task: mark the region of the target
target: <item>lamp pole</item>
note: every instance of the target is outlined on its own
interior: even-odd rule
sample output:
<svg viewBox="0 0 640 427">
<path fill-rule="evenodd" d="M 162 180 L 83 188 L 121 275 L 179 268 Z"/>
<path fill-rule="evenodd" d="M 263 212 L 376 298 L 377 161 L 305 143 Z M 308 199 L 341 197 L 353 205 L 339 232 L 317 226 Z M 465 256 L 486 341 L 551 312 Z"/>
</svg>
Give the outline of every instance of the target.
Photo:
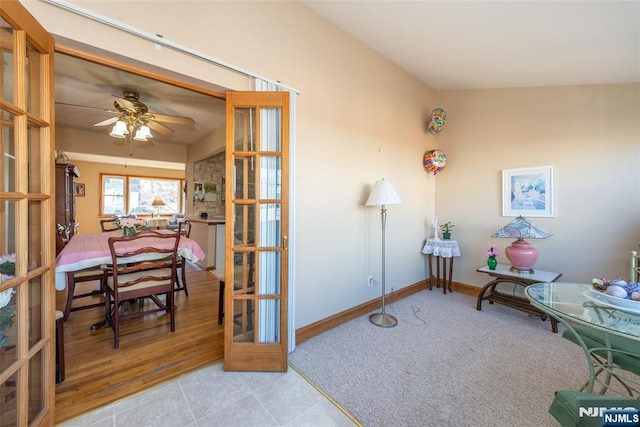
<svg viewBox="0 0 640 427">
<path fill-rule="evenodd" d="M 382 276 L 382 298 L 381 296 L 382 306 L 381 313 L 375 313 L 370 316 L 370 321 L 374 324 L 381 327 L 392 327 L 396 326 L 398 322 L 395 317 L 386 313 L 385 297 L 386 293 L 385 284 L 386 277 L 385 270 L 385 254 L 386 252 L 385 247 L 386 243 L 385 241 L 386 219 L 387 213 L 385 205 L 381 205 L 382 254 L 382 270 L 381 268 Z"/>
</svg>

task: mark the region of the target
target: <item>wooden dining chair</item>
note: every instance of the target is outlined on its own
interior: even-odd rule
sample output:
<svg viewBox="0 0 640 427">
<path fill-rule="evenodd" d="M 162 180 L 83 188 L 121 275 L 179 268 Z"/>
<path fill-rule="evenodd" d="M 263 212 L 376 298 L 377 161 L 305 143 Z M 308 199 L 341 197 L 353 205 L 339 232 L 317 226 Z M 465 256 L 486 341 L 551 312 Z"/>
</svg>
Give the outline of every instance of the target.
<svg viewBox="0 0 640 427">
<path fill-rule="evenodd" d="M 180 270 L 180 274 L 181 284 L 176 276 L 176 285 L 175 290 L 177 291 L 184 290 L 186 296 L 188 296 L 188 291 L 186 279 L 186 261 L 183 256 L 178 256 L 177 265 L 177 269 Z M 181 236 L 190 237 L 191 227 L 191 223 L 188 219 L 178 224 L 178 229 L 177 233 Z"/>
<path fill-rule="evenodd" d="M 89 304 L 72 306 L 74 301 L 85 298 L 94 298 L 105 294 L 104 271 L 97 267 L 95 267 L 66 273 L 66 281 L 67 295 L 65 308 L 63 316 L 63 321 L 67 321 L 71 312 L 80 310 L 101 307 L 105 304 L 103 300 Z M 69 240 L 69 229 L 59 224 L 57 226 L 57 243 L 61 251 Z M 97 282 L 100 287 L 82 293 L 76 294 L 76 285 L 83 282 Z"/>
<path fill-rule="evenodd" d="M 100 220 L 100 225 L 102 233 L 103 232 L 113 231 L 118 229 L 119 228 L 117 224 L 118 219 L 117 217 L 113 217 L 113 218 L 104 219 Z"/>
<path fill-rule="evenodd" d="M 179 233 L 161 233 L 149 230 L 139 232 L 129 237 L 112 237 L 108 240 L 111 256 L 111 265 L 104 266 L 107 296 L 105 306 L 106 323 L 114 330 L 114 349 L 119 347 L 120 322 L 128 318 L 140 317 L 150 313 L 164 311 L 170 315 L 171 332 L 175 331 L 174 285 L 177 274 L 177 252 L 179 241 Z M 133 300 L 139 300 L 143 298 L 150 298 L 155 304 L 155 308 L 147 309 L 141 306 L 139 311 L 132 310 L 128 313 L 120 313 L 120 307 L 123 303 Z M 158 297 L 165 294 L 165 302 Z"/>
</svg>

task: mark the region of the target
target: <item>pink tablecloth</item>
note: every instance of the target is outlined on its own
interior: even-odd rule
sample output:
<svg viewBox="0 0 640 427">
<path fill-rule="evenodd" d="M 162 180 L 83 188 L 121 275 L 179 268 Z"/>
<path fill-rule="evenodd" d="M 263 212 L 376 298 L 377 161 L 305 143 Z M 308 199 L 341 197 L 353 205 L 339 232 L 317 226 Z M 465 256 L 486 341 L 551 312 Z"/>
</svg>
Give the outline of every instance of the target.
<svg viewBox="0 0 640 427">
<path fill-rule="evenodd" d="M 122 230 L 99 233 L 87 233 L 74 235 L 59 254 L 56 260 L 55 279 L 55 285 L 57 290 L 63 290 L 66 286 L 66 272 L 75 271 L 110 263 L 111 261 L 111 256 L 108 244 L 108 238 L 115 236 L 122 236 Z M 206 256 L 203 250 L 194 240 L 181 236 L 179 246 L 178 253 L 187 260 L 194 263 Z M 162 233 L 173 233 L 173 231 L 167 230 L 156 230 Z"/>
</svg>

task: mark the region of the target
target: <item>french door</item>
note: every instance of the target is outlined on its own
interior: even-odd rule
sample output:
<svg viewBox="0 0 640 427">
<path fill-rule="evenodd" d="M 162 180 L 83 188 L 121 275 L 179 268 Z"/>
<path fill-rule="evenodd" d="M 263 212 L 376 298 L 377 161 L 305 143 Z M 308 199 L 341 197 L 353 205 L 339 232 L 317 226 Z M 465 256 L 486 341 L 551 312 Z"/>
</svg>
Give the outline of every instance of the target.
<svg viewBox="0 0 640 427">
<path fill-rule="evenodd" d="M 0 0 L 0 151 L 0 271 L 2 275 L 0 282 L 0 426 L 54 425 L 53 409 L 55 396 L 54 371 L 54 311 L 55 297 L 53 274 L 55 251 L 53 219 L 53 111 L 53 71 L 54 43 L 52 38 L 17 0 Z"/>
<path fill-rule="evenodd" d="M 225 331 L 224 368 L 229 371 L 287 371 L 288 253 L 288 215 L 289 185 L 288 172 L 289 124 L 289 92 L 233 92 L 229 91 L 226 100 L 226 214 L 225 293 L 224 297 Z"/>
</svg>

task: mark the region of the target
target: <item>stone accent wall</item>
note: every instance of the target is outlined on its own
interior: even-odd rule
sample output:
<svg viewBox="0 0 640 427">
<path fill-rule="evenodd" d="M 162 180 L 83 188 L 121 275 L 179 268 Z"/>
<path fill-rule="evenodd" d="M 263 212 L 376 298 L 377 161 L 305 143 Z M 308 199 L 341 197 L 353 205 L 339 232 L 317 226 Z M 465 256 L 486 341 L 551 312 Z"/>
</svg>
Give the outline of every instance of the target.
<svg viewBox="0 0 640 427">
<path fill-rule="evenodd" d="M 224 181 L 225 159 L 225 152 L 222 152 L 201 161 L 194 163 L 194 169 L 193 174 L 194 182 L 199 182 L 204 184 L 204 193 L 196 194 L 194 190 L 194 196 L 192 200 L 194 216 L 198 216 L 205 211 L 209 218 L 218 217 L 224 217 Z M 189 185 L 193 188 L 194 183 L 189 183 Z"/>
</svg>

